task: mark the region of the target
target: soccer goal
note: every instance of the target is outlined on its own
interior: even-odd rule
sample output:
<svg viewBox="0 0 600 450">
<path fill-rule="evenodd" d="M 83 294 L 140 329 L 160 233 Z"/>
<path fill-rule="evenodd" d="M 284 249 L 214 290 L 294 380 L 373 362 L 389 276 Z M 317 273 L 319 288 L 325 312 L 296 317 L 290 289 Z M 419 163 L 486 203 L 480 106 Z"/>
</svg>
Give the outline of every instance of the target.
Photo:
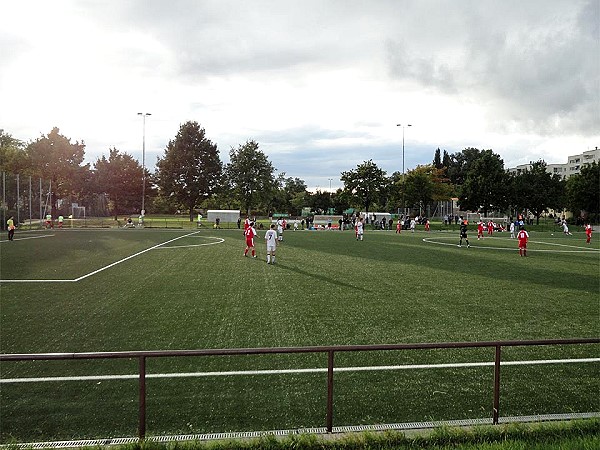
<svg viewBox="0 0 600 450">
<path fill-rule="evenodd" d="M 77 205 L 79 204 L 73 203 L 72 206 L 72 217 L 70 218 L 77 219 L 85 219 L 86 217 L 86 207 L 82 206 Z"/>
<path fill-rule="evenodd" d="M 478 213 L 467 213 L 467 220 L 471 223 L 476 223 L 480 220 L 487 224 L 490 220 L 499 225 L 504 225 L 508 224 L 509 220 L 508 216 L 487 216 L 487 217 L 482 214 Z"/>
</svg>

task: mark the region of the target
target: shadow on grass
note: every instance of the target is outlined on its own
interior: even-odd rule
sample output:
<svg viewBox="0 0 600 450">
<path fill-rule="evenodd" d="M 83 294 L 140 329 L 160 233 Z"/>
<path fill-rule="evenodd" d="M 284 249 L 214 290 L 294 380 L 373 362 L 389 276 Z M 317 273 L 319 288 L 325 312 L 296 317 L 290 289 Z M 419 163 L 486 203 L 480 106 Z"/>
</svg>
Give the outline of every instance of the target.
<svg viewBox="0 0 600 450">
<path fill-rule="evenodd" d="M 288 266 L 278 263 L 277 266 L 282 269 L 315 279 L 316 281 L 321 282 L 332 284 L 345 288 L 349 288 L 354 291 L 358 290 L 362 290 L 364 292 L 373 292 L 368 290 L 361 286 L 352 285 L 332 278 L 303 270 L 295 266 Z"/>
<path fill-rule="evenodd" d="M 329 233 L 328 240 L 337 242 L 325 246 L 320 238 L 309 242 L 298 243 L 298 247 L 307 248 L 330 255 L 355 257 L 364 260 L 366 265 L 370 261 L 392 264 L 403 264 L 415 267 L 415 272 L 424 272 L 430 269 L 434 273 L 441 270 L 453 273 L 458 277 L 468 277 L 479 276 L 498 280 L 533 284 L 547 288 L 568 289 L 591 295 L 597 295 L 599 285 L 597 278 L 590 278 L 589 272 L 575 272 L 540 266 L 539 260 L 549 261 L 549 258 L 557 258 L 553 261 L 563 261 L 574 256 L 563 256 L 534 254 L 527 259 L 519 257 L 516 248 L 514 253 L 505 252 L 500 255 L 495 250 L 479 251 L 475 248 L 470 249 L 451 247 L 440 248 L 428 245 L 422 242 L 423 235 L 411 236 L 409 241 L 403 237 L 393 242 L 389 234 L 374 233 L 366 237 L 364 243 L 369 245 L 353 245 L 351 236 L 347 241 L 340 239 L 340 235 Z M 585 258 L 577 263 L 584 264 L 588 260 L 598 265 L 598 255 L 586 253 Z M 296 245 L 290 242 L 290 246 Z"/>
</svg>

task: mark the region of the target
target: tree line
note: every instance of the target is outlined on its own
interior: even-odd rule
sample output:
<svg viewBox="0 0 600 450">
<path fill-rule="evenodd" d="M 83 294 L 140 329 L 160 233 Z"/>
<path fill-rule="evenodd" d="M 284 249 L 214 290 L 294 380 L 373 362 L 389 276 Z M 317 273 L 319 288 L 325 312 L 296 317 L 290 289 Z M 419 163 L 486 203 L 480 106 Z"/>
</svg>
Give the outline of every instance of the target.
<svg viewBox="0 0 600 450">
<path fill-rule="evenodd" d="M 538 219 L 546 211 L 568 209 L 576 215 L 590 215 L 597 219 L 600 207 L 600 168 L 597 163 L 582 168 L 580 174 L 571 176 L 568 180 L 547 172 L 545 161 L 532 162 L 530 169 L 518 174 L 507 173 L 502 159 L 491 150 L 468 148 L 454 154 L 436 148 L 432 163 L 418 166 L 404 174 L 394 171 L 390 176 L 372 160 L 365 161 L 352 170 L 341 172 L 340 177 L 345 186 L 333 193 L 320 191 L 309 192 L 304 181 L 281 172 L 276 176 L 276 170 L 257 142 L 250 140 L 229 150 L 229 164 L 221 161 L 217 147 L 207 136 L 204 128 L 192 120 L 181 125 L 175 137 L 170 140 L 156 163 L 156 171 L 152 174 L 130 155 L 112 147 L 92 164 L 84 163 L 85 141 L 73 142 L 56 128 L 26 144 L 0 129 L 0 168 L 2 172 L 34 176 L 50 181 L 50 202 L 55 212 L 61 199 L 64 204 L 76 202 L 99 214 L 128 215 L 140 213 L 142 192 L 144 192 L 147 214 L 171 213 L 185 211 L 193 221 L 197 210 L 216 209 L 239 209 L 250 214 L 265 215 L 277 212 L 298 216 L 304 207 L 315 213 L 334 212 L 338 214 L 352 208 L 362 211 L 405 212 L 412 215 L 422 214 L 438 203 L 456 198 L 461 209 L 489 214 L 496 212 L 515 214 L 526 211 Z M 142 182 L 144 174 L 147 185 L 143 189 Z M 2 205 L 9 210 L 12 205 Z"/>
</svg>

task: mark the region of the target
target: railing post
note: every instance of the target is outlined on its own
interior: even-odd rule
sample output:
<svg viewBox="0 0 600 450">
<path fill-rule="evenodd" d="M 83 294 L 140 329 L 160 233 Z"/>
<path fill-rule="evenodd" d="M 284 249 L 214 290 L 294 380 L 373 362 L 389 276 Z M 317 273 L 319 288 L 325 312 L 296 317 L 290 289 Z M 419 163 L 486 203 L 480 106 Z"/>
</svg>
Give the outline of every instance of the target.
<svg viewBox="0 0 600 450">
<path fill-rule="evenodd" d="M 327 391 L 327 422 L 326 426 L 328 434 L 332 432 L 333 424 L 333 378 L 334 356 L 334 351 L 330 350 L 328 353 L 328 362 Z"/>
<path fill-rule="evenodd" d="M 140 356 L 139 359 L 139 416 L 138 435 L 140 440 L 144 440 L 146 431 L 146 368 L 145 370 L 146 356 Z"/>
<path fill-rule="evenodd" d="M 501 347 L 502 346 L 498 345 L 494 348 L 496 349 L 495 355 L 494 376 L 494 388 L 493 411 L 493 424 L 497 426 L 499 419 L 499 412 L 500 390 L 500 365 L 501 351 Z"/>
</svg>

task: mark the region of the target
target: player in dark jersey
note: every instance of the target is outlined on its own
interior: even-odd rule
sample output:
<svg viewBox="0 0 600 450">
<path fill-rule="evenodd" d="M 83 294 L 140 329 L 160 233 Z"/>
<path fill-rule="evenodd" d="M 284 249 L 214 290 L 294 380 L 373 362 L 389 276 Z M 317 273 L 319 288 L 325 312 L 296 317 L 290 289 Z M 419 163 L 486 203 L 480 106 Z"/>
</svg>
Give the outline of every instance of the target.
<svg viewBox="0 0 600 450">
<path fill-rule="evenodd" d="M 461 222 L 460 229 L 460 240 L 458 246 L 462 248 L 462 243 L 463 239 L 465 239 L 467 244 L 467 248 L 469 248 L 470 247 L 467 235 L 468 226 L 468 222 L 466 219 Z"/>
</svg>

